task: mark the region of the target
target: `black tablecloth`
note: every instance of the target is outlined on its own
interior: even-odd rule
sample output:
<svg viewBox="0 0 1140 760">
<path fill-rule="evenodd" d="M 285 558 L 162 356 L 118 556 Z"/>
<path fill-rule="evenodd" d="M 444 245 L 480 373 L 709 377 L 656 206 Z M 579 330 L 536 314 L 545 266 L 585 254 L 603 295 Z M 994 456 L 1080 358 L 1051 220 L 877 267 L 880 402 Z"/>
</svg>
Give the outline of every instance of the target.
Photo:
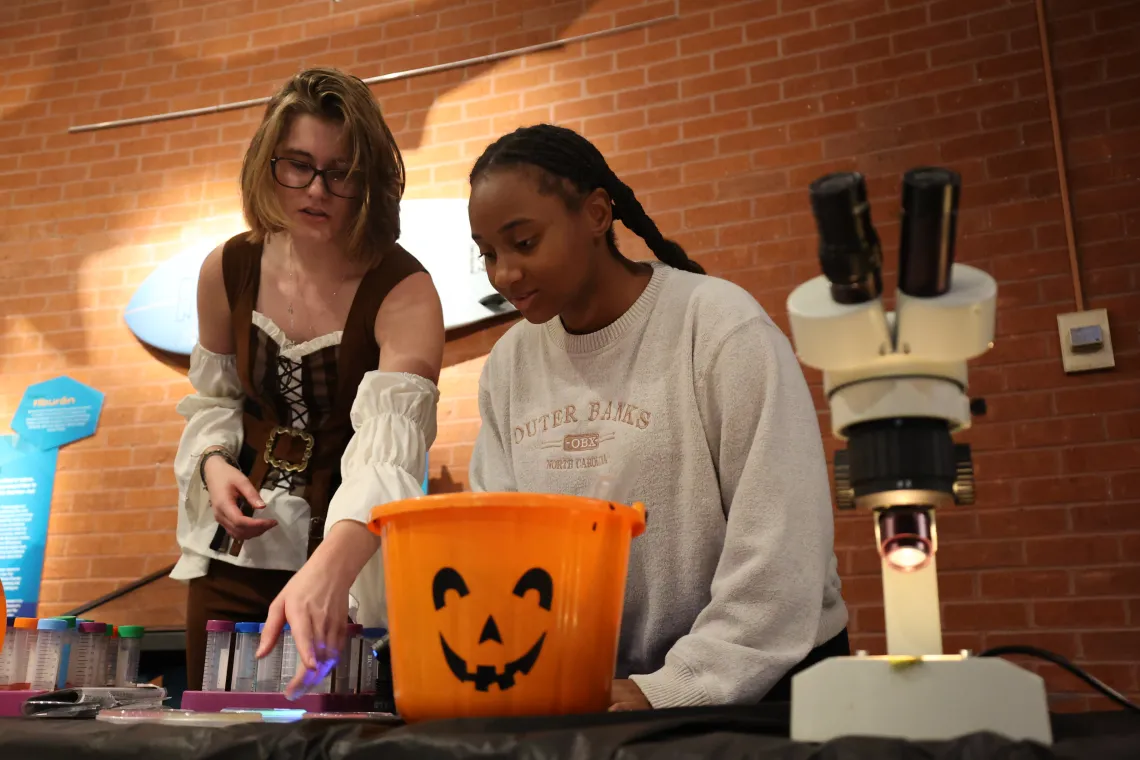
<svg viewBox="0 0 1140 760">
<path fill-rule="evenodd" d="M 905 760 L 914 759 L 947 760 L 1046 760 L 1050 758 L 1102 760 L 1137 760 L 1140 756 L 1140 713 L 1114 712 L 1053 716 L 1055 743 L 1050 749 L 1027 742 L 1012 742 L 990 734 L 977 734 L 950 742 L 919 744 L 887 739 L 847 738 L 820 745 L 797 744 L 787 739 L 787 707 L 778 705 L 765 708 L 718 708 L 557 718 L 440 721 L 409 726 L 307 720 L 292 724 L 250 724 L 221 729 L 150 725 L 117 726 L 92 720 L 0 719 L 0 758 L 30 758 L 34 760 L 110 760 L 208 758 L 231 760 L 360 760 L 376 758 L 415 758 L 419 760 L 467 758 L 516 758 L 530 760 L 583 760 L 590 758 L 645 760 L 652 758 L 714 758 L 762 760 Z"/>
</svg>

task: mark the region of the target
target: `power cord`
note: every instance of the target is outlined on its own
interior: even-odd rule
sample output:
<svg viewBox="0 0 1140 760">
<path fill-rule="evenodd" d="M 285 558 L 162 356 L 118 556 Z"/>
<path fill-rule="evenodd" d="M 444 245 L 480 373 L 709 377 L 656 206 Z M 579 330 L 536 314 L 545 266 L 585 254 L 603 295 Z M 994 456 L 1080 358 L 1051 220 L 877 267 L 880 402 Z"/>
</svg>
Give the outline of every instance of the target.
<svg viewBox="0 0 1140 760">
<path fill-rule="evenodd" d="M 1140 706 L 1132 702 L 1118 692 L 1062 656 L 1046 650 L 1031 646 L 1012 645 L 995 647 L 985 650 L 977 655 L 981 657 L 995 657 L 1007 655 L 1021 655 L 1035 657 L 1049 662 L 1065 670 L 1083 681 L 1112 701 L 1128 710 L 1140 712 Z"/>
</svg>

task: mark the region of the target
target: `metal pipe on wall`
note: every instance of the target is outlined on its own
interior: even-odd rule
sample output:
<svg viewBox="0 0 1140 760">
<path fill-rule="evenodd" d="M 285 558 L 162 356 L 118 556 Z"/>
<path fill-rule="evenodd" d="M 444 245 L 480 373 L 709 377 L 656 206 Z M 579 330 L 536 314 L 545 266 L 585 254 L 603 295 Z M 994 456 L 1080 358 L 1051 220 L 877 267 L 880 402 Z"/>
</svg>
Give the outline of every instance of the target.
<svg viewBox="0 0 1140 760">
<path fill-rule="evenodd" d="M 1076 309 L 1079 313 L 1085 309 L 1075 237 L 1073 219 L 1060 125 L 1050 53 L 1049 39 L 1044 6 L 1044 0 L 1036 0 L 1036 12 L 1044 70 L 1046 88 L 1060 188 L 1060 192 Z"/>
<path fill-rule="evenodd" d="M 370 85 L 422 76 L 490 63 L 532 53 L 561 48 L 568 45 L 644 28 L 680 18 L 675 15 L 671 15 L 551 41 L 471 58 L 376 76 L 361 80 L 366 84 Z M 244 109 L 266 104 L 270 101 L 270 97 L 259 98 L 167 113 L 70 127 L 68 133 L 91 132 L 136 125 L 153 123 Z"/>
</svg>

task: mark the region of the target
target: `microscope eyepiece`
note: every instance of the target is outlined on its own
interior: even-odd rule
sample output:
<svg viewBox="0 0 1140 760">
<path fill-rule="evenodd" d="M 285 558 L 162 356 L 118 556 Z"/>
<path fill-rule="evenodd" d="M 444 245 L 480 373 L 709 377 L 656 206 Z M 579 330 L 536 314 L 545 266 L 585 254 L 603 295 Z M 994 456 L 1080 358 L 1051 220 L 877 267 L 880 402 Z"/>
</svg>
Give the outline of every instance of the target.
<svg viewBox="0 0 1140 760">
<path fill-rule="evenodd" d="M 939 297 L 950 289 L 956 232 L 956 221 L 961 188 L 960 175 L 948 169 L 933 167 L 920 167 L 908 171 L 904 176 L 902 185 L 901 232 L 899 255 L 899 289 L 911 297 Z"/>
<path fill-rule="evenodd" d="M 872 223 L 864 178 L 857 171 L 824 175 L 811 184 L 809 193 L 820 239 L 819 257 L 823 273 L 831 283 L 832 297 L 839 303 L 854 304 L 869 301 L 879 297 L 882 291 L 882 256 L 880 242 Z"/>
</svg>

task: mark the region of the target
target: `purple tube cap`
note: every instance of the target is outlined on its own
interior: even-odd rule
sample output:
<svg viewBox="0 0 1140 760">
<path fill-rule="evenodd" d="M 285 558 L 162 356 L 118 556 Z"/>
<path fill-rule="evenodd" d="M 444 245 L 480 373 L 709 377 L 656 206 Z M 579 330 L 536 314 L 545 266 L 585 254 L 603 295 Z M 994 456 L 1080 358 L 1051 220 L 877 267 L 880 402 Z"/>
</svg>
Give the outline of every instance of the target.
<svg viewBox="0 0 1140 760">
<path fill-rule="evenodd" d="M 231 621 L 211 620 L 206 623 L 206 632 L 233 632 L 235 628 L 235 624 Z"/>
<path fill-rule="evenodd" d="M 78 629 L 82 633 L 105 634 L 106 628 L 106 623 L 90 622 L 83 622 L 78 625 Z"/>
</svg>

